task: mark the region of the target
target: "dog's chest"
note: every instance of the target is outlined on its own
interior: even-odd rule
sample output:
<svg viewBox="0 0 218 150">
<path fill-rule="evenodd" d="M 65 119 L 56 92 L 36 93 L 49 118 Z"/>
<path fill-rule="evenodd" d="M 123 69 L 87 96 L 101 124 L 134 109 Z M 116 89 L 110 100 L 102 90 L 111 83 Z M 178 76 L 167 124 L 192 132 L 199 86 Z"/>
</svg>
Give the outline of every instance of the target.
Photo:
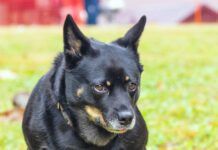
<svg viewBox="0 0 218 150">
<path fill-rule="evenodd" d="M 76 150 L 132 150 L 136 149 L 134 147 L 136 146 L 131 146 L 130 142 L 126 143 L 125 141 L 119 139 L 115 140 L 112 140 L 108 145 L 100 147 L 95 146 L 88 144 L 83 141 L 79 139 L 78 138 L 77 136 L 76 138 L 75 135 L 71 136 L 71 139 L 70 137 L 64 141 L 62 141 L 61 145 L 64 147 L 61 149 Z"/>
</svg>

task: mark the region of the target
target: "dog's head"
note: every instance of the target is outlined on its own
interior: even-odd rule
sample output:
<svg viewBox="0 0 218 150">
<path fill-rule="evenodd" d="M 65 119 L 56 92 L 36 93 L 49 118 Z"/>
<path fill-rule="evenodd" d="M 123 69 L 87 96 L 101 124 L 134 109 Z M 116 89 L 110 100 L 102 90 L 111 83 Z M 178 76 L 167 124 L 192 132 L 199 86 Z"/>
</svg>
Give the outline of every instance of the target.
<svg viewBox="0 0 218 150">
<path fill-rule="evenodd" d="M 140 64 L 137 50 L 139 39 L 144 29 L 146 21 L 146 17 L 144 16 L 122 37 L 110 43 L 104 43 L 93 39 L 89 39 L 85 36 L 83 34 L 76 25 L 71 16 L 68 15 L 64 25 L 64 45 L 65 67 L 65 92 L 67 101 L 69 102 L 71 106 L 81 110 L 87 117 L 91 123 L 104 129 L 110 133 L 123 133 L 133 128 L 135 124 L 136 117 L 134 112 L 136 103 L 139 96 L 140 84 L 140 76 L 142 71 L 142 67 Z"/>
</svg>

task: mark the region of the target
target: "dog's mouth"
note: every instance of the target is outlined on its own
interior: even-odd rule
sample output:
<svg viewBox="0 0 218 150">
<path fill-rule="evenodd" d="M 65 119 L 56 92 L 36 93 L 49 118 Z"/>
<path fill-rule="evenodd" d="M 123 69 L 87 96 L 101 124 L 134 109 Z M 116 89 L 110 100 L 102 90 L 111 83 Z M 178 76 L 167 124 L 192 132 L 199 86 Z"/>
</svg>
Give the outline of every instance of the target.
<svg viewBox="0 0 218 150">
<path fill-rule="evenodd" d="M 124 133 L 133 128 L 134 125 L 131 125 L 127 127 L 114 127 L 111 125 L 112 123 L 108 121 L 104 118 L 103 113 L 97 108 L 93 106 L 87 106 L 89 105 L 85 106 L 85 110 L 88 115 L 89 119 L 97 125 L 102 127 L 109 132 L 113 133 L 120 134 Z M 133 124 L 135 124 L 134 122 Z"/>
<path fill-rule="evenodd" d="M 115 129 L 109 128 L 105 128 L 106 130 L 112 133 L 121 134 L 127 132 L 128 129 L 122 128 L 117 130 Z"/>
</svg>

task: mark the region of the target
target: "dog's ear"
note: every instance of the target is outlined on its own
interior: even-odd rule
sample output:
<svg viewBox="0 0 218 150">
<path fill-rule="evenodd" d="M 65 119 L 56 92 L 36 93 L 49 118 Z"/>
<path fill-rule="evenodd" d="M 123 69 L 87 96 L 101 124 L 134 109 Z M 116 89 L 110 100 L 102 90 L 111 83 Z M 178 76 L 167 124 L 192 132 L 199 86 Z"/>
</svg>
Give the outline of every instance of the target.
<svg viewBox="0 0 218 150">
<path fill-rule="evenodd" d="M 128 31 L 124 36 L 125 37 L 120 38 L 117 40 L 112 43 L 115 43 L 121 46 L 126 48 L 130 48 L 134 50 L 137 50 L 140 37 L 141 36 L 145 26 L 146 22 L 146 16 L 144 16 L 146 15 L 142 16 L 138 22 L 131 28 Z"/>
<path fill-rule="evenodd" d="M 76 62 L 81 59 L 82 56 L 87 53 L 88 50 L 90 46 L 89 39 L 85 37 L 81 31 L 79 29 L 71 16 L 72 15 L 67 15 L 64 25 L 63 33 L 64 39 L 64 51 L 65 57 L 67 62 L 65 63 L 71 63 L 66 65 L 75 65 Z"/>
</svg>

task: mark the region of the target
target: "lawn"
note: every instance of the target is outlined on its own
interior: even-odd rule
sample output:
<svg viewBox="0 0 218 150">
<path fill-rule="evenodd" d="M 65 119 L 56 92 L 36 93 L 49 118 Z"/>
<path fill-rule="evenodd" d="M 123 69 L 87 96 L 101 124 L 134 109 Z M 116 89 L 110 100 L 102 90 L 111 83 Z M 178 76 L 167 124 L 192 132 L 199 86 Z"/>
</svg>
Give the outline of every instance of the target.
<svg viewBox="0 0 218 150">
<path fill-rule="evenodd" d="M 148 25 L 141 40 L 139 51 L 144 69 L 142 76 L 141 94 L 138 105 L 147 123 L 149 131 L 149 139 L 148 148 L 152 150 L 159 149 L 174 149 L 178 150 L 191 149 L 204 149 L 213 150 L 218 149 L 218 27 L 216 23 L 215 25 L 198 25 L 160 26 Z M 62 50 L 62 27 L 20 27 L 0 27 L 0 70 L 9 70 L 17 74 L 18 78 L 13 80 L 5 79 L 0 79 L 0 112 L 7 110 L 12 108 L 11 100 L 16 92 L 25 91 L 30 92 L 38 80 L 49 68 L 55 55 Z M 21 122 L 0 122 L 0 150 L 26 149 L 21 130 Z M 127 27 L 114 27 L 83 27 L 82 30 L 88 35 L 106 42 L 108 42 L 122 35 L 126 31 Z"/>
</svg>

